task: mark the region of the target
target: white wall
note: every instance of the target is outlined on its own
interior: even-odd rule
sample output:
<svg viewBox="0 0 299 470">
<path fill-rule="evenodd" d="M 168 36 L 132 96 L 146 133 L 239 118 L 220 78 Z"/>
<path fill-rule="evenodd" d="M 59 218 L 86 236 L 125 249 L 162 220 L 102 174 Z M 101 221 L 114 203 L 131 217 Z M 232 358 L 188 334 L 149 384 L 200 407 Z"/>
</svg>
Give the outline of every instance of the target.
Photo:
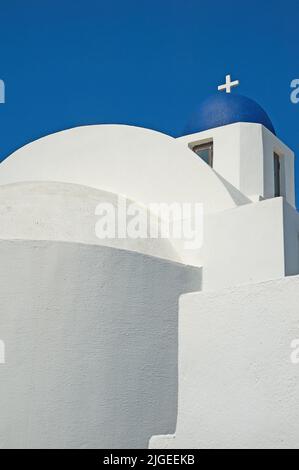
<svg viewBox="0 0 299 470">
<path fill-rule="evenodd" d="M 187 146 L 193 143 L 199 143 L 206 140 L 213 140 L 214 148 L 213 169 L 221 176 L 231 184 L 244 195 L 255 201 L 260 197 L 267 198 L 272 198 L 274 195 L 274 178 L 273 155 L 275 151 L 283 157 L 286 185 L 286 199 L 291 205 L 295 206 L 294 182 L 294 154 L 286 145 L 267 129 L 263 125 L 252 123 L 236 123 L 179 138 L 178 140 Z"/>
<path fill-rule="evenodd" d="M 177 342 L 178 298 L 181 293 L 200 289 L 200 270 L 136 253 L 107 247 L 49 241 L 2 241 L 0 243 L 0 337 L 6 344 L 6 364 L 0 365 L 0 448 L 126 448 L 146 447 L 150 436 L 159 432 L 174 432 L 177 410 Z"/>
<path fill-rule="evenodd" d="M 256 200 L 258 196 L 264 196 L 264 168 L 263 135 L 263 126 L 259 124 L 245 123 L 239 123 L 240 141 L 240 184 L 239 189 L 251 198 Z M 274 138 L 273 134 L 270 135 Z"/>
<path fill-rule="evenodd" d="M 203 266 L 203 290 L 216 290 L 225 287 L 283 277 L 285 273 L 283 198 L 276 198 L 246 205 L 214 215 L 209 215 L 205 218 L 204 229 Z"/>
<path fill-rule="evenodd" d="M 285 198 L 289 204 L 295 207 L 295 192 L 294 169 L 294 153 L 281 141 L 277 138 L 267 129 L 263 127 L 263 141 L 264 163 L 264 191 L 263 193 L 264 197 L 274 197 L 274 162 L 273 155 L 275 151 L 279 156 L 280 154 L 282 167 L 281 172 L 284 176 L 285 181 L 280 183 L 285 190 Z"/>
<path fill-rule="evenodd" d="M 45 182 L 25 182 L 6 185 L 0 185 L 0 239 L 47 240 L 74 242 L 110 246 L 134 251 L 175 261 L 181 262 L 184 255 L 184 249 L 177 250 L 169 239 L 157 238 L 142 238 L 118 237 L 117 227 L 115 232 L 115 238 L 98 238 L 96 231 L 96 224 L 102 218 L 96 211 L 97 206 L 107 204 L 114 210 L 116 222 L 119 214 L 118 195 L 111 193 L 80 185 L 74 184 L 43 181 Z M 159 221 L 150 214 L 145 207 L 134 203 L 138 213 L 142 215 L 144 219 L 150 220 L 155 228 L 160 226 Z M 127 208 L 133 201 L 126 200 Z M 113 227 L 114 218 L 112 213 L 111 226 Z M 133 217 L 127 217 L 128 221 Z"/>
<path fill-rule="evenodd" d="M 291 363 L 291 342 L 299 337 L 298 309 L 299 297 L 299 276 L 224 290 L 217 293 L 198 293 L 182 296 L 180 303 L 179 324 L 179 409 L 176 436 L 156 436 L 151 439 L 150 447 L 168 448 L 298 448 L 299 424 L 299 364 Z"/>
<path fill-rule="evenodd" d="M 240 189 L 240 124 L 239 123 L 211 129 L 176 139 L 187 146 L 194 145 L 203 141 L 209 141 L 213 140 L 213 169 L 236 188 Z"/>
</svg>

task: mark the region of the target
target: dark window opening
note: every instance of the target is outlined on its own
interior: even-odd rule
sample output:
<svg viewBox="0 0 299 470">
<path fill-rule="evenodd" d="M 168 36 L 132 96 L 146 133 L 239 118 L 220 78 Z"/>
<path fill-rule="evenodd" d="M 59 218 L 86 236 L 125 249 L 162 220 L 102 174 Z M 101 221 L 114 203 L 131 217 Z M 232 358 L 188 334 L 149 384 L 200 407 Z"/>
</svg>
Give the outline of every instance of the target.
<svg viewBox="0 0 299 470">
<path fill-rule="evenodd" d="M 276 153 L 274 153 L 274 197 L 278 197 L 281 196 L 281 165 L 280 156 Z"/>
<path fill-rule="evenodd" d="M 193 147 L 193 151 L 203 160 L 210 166 L 212 167 L 213 165 L 213 142 L 208 142 L 208 143 L 196 145 Z"/>
</svg>

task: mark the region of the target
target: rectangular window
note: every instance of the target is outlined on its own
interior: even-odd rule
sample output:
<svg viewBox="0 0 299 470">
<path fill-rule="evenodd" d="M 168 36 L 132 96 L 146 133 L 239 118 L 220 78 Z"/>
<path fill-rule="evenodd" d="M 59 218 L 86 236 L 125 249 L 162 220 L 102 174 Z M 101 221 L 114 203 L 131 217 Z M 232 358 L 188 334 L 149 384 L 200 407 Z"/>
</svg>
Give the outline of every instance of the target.
<svg viewBox="0 0 299 470">
<path fill-rule="evenodd" d="M 281 165 L 280 156 L 276 153 L 274 153 L 274 197 L 278 197 L 281 196 Z"/>
<path fill-rule="evenodd" d="M 213 165 L 213 142 L 207 142 L 207 143 L 196 145 L 191 149 L 203 160 L 210 166 L 212 167 Z"/>
<path fill-rule="evenodd" d="M 274 152 L 274 197 L 280 197 L 278 196 L 286 197 L 287 192 L 286 187 L 286 180 L 285 157 L 281 154 Z"/>
</svg>

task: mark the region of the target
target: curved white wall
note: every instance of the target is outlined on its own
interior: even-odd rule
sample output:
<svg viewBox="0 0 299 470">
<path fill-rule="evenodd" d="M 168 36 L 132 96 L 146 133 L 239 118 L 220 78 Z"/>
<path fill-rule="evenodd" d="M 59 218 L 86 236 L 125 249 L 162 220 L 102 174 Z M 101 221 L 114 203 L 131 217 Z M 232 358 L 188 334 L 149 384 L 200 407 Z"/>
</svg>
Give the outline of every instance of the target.
<svg viewBox="0 0 299 470">
<path fill-rule="evenodd" d="M 100 215 L 95 214 L 96 207 L 100 204 L 106 204 L 115 209 L 116 219 L 118 215 L 118 195 L 75 184 L 51 182 L 24 182 L 0 186 L 0 239 L 51 240 L 110 246 L 134 251 L 180 262 L 181 258 L 180 254 L 173 246 L 169 239 L 157 238 L 118 238 L 116 232 L 116 238 L 97 238 L 96 233 L 96 224 L 100 219 Z M 145 207 L 141 207 L 134 203 L 137 208 L 146 218 L 150 215 Z M 159 226 L 159 221 L 151 216 L 151 221 L 155 221 L 155 226 Z M 127 201 L 128 206 L 133 201 Z"/>
<path fill-rule="evenodd" d="M 181 293 L 200 289 L 200 270 L 136 253 L 108 247 L 50 241 L 2 241 L 0 243 L 0 311 L 0 336 L 6 346 L 6 364 L 0 366 L 0 448 L 125 448 L 146 447 L 152 434 L 174 432 L 177 409 L 177 332 L 178 298 Z"/>
</svg>

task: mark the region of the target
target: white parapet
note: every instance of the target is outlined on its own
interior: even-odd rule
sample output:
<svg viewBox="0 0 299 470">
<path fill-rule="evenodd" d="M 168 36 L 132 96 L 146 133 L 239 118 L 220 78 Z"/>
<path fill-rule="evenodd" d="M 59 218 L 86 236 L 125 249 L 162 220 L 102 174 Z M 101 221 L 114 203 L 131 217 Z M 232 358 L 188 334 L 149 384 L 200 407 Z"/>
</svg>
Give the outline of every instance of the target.
<svg viewBox="0 0 299 470">
<path fill-rule="evenodd" d="M 279 278 L 286 275 L 299 273 L 299 247 L 298 243 L 299 217 L 295 209 L 286 202 L 284 198 L 280 197 L 241 206 L 216 214 L 209 214 L 205 219 L 204 230 L 203 265 L 203 290 L 215 290 L 227 287 Z"/>
<path fill-rule="evenodd" d="M 179 406 L 176 436 L 154 436 L 150 442 L 150 447 L 165 448 L 297 448 L 299 440 L 299 369 L 298 352 L 293 348 L 299 345 L 299 316 L 298 310 L 299 296 L 299 277 L 295 276 L 272 281 L 228 289 L 215 293 L 195 293 L 181 296 L 179 319 Z"/>
</svg>

